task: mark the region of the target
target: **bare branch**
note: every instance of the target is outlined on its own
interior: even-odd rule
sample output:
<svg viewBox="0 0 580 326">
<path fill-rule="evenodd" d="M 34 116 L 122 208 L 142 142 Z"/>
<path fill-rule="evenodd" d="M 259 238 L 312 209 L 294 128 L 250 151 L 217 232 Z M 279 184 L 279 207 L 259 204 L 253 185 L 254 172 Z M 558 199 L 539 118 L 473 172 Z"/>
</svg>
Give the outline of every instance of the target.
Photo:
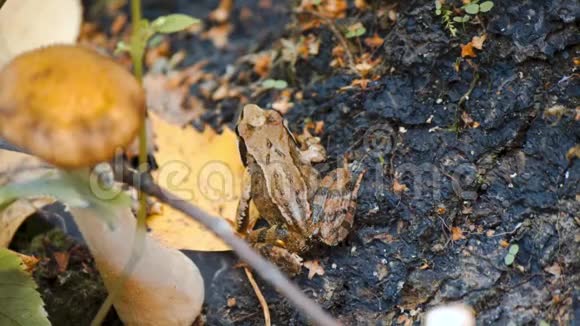
<svg viewBox="0 0 580 326">
<path fill-rule="evenodd" d="M 227 243 L 236 253 L 241 258 L 248 264 L 265 280 L 275 287 L 299 309 L 314 322 L 319 325 L 341 325 L 324 311 L 317 303 L 310 299 L 282 273 L 279 269 L 256 252 L 242 239 L 235 234 L 230 226 L 224 219 L 210 215 L 204 211 L 188 202 L 181 199 L 165 189 L 156 184 L 149 175 L 145 174 L 140 175 L 130 170 L 125 168 L 122 173 L 122 181 L 134 187 L 139 188 L 145 193 L 155 197 L 187 215 L 194 220 L 199 222 Z"/>
<path fill-rule="evenodd" d="M 319 325 L 341 325 L 324 311 L 317 303 L 310 299 L 275 266 L 253 250 L 246 242 L 235 234 L 229 224 L 223 219 L 210 215 L 199 208 L 183 200 L 156 184 L 148 174 L 140 175 L 126 167 L 119 167 L 123 172 L 116 176 L 119 180 L 136 188 L 140 188 L 145 193 L 155 197 L 187 215 L 203 225 L 223 240 L 248 264 L 265 280 L 275 287 L 299 309 L 315 323 Z M 0 139 L 0 149 L 24 153 L 25 152 Z"/>
</svg>

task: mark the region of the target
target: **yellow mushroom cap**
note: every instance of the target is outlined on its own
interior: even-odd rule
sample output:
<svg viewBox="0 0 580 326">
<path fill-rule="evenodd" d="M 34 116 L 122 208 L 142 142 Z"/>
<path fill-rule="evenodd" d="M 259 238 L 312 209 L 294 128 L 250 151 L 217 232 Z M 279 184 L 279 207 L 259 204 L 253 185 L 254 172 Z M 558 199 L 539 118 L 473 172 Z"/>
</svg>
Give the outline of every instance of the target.
<svg viewBox="0 0 580 326">
<path fill-rule="evenodd" d="M 0 71 L 0 135 L 13 144 L 57 166 L 65 168 L 74 168 L 88 166 L 111 159 L 117 150 L 128 145 L 135 137 L 143 120 L 145 108 L 145 99 L 143 89 L 132 75 L 120 65 L 90 49 L 71 45 L 56 45 L 27 52 L 15 58 Z"/>
</svg>

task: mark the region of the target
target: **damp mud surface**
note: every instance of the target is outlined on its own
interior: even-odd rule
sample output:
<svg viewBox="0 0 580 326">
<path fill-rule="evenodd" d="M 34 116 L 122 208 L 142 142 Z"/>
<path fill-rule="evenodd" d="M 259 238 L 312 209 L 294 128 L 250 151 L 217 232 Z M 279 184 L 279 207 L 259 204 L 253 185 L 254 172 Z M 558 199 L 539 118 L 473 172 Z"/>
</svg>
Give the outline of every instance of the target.
<svg viewBox="0 0 580 326">
<path fill-rule="evenodd" d="M 435 11 L 435 1 L 394 1 L 388 6 L 397 13 L 395 21 L 379 14 L 386 5 L 381 1 L 366 1 L 374 10 L 358 11 L 350 0 L 346 18 L 335 23 L 362 22 L 368 35 L 378 34 L 385 41 L 372 55 L 381 58 L 378 77 L 369 81 L 365 88 L 348 86 L 358 77 L 345 69 L 331 68 L 332 50 L 338 40 L 326 24 L 309 31 L 321 41 L 319 55 L 296 61 L 294 67 L 277 65 L 268 78 L 288 81 L 289 87 L 302 93 L 285 115 L 293 131 L 301 132 L 305 121 L 324 121 L 322 140 L 331 159 L 318 167 L 323 174 L 338 166 L 346 155 L 355 169 L 367 169 L 359 196 L 354 228 L 345 242 L 335 247 L 320 247 L 305 255 L 305 260 L 318 260 L 326 273 L 309 278 L 307 269 L 294 279 L 304 292 L 345 325 L 417 325 L 424 311 L 438 304 L 461 301 L 474 308 L 479 325 L 536 325 L 543 320 L 551 325 L 572 325 L 580 316 L 580 158 L 566 154 L 580 141 L 580 90 L 578 60 L 580 53 L 580 3 L 573 0 L 495 0 L 493 9 L 481 17 L 480 23 L 460 25 L 457 37 L 452 37 Z M 280 46 L 280 39 L 302 35 L 295 19 L 293 2 L 274 1 L 266 7 L 259 1 L 236 1 L 231 16 L 232 31 L 226 48 L 216 49 L 210 41 L 180 34 L 172 38 L 173 50 L 186 49 L 185 66 L 207 59 L 206 71 L 227 76 L 230 84 L 238 86 L 250 102 L 269 109 L 280 94 L 277 90 L 254 93 L 246 73 L 252 69 L 241 57 Z M 203 312 L 206 325 L 263 325 L 262 310 L 242 270 L 235 268 L 237 261 L 232 253 L 187 253 L 204 272 L 207 297 Z M 232 128 L 242 104 L 236 97 L 204 102 L 207 111 L 193 123 L 195 127 Z M 145 15 L 152 17 L 181 11 L 204 19 L 216 5 L 215 1 L 145 1 Z M 270 308 L 273 324 L 307 325 L 309 321 L 271 287 L 258 279 Z M 475 58 L 461 58 L 461 46 L 482 33 L 488 38 Z M 520 246 L 514 261 L 507 265 L 506 256 L 511 245 Z M 556 105 L 564 107 L 558 116 L 545 113 Z M 41 290 L 55 285 L 40 281 Z M 235 298 L 236 306 L 227 306 L 228 298 Z M 192 95 L 200 92 L 199 87 L 191 87 Z M 252 19 L 243 18 L 248 9 Z M 62 311 L 70 307 L 63 302 Z"/>
</svg>

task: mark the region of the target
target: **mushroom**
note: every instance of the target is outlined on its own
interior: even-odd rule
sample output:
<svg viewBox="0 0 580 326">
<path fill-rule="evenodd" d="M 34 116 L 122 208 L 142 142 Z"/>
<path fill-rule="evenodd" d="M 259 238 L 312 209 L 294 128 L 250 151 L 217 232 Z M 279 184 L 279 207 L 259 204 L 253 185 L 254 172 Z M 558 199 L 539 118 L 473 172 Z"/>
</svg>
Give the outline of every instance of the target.
<svg viewBox="0 0 580 326">
<path fill-rule="evenodd" d="M 111 159 L 118 148 L 125 147 L 134 139 L 142 123 L 145 112 L 145 99 L 143 90 L 135 78 L 120 65 L 92 50 L 78 46 L 55 45 L 25 53 L 15 58 L 0 71 L 0 135 L 14 145 L 61 168 L 72 169 L 91 166 Z M 128 325 L 190 325 L 200 313 L 204 297 L 203 279 L 196 265 L 177 249 L 165 247 L 146 234 L 142 256 L 124 284 L 121 293 L 113 302 L 121 319 Z M 132 240 L 135 236 L 136 221 L 129 207 L 122 208 L 115 221 L 115 229 L 111 230 L 103 218 L 90 208 L 71 207 L 72 215 L 96 260 L 98 268 L 109 291 L 123 272 L 130 255 Z"/>
<path fill-rule="evenodd" d="M 0 70 L 0 136 L 15 145 L 57 166 L 64 168 L 76 168 L 93 165 L 111 159 L 119 148 L 124 147 L 134 139 L 142 123 L 145 110 L 145 99 L 143 90 L 135 78 L 124 68 L 108 58 L 92 50 L 80 46 L 66 45 L 56 45 L 27 52 L 15 58 Z"/>
</svg>

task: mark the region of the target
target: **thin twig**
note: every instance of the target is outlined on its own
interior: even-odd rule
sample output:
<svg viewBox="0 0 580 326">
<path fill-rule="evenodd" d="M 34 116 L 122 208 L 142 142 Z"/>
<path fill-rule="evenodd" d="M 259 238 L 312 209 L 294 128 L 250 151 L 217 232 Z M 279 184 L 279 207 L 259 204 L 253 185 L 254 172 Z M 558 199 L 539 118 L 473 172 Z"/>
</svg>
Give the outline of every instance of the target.
<svg viewBox="0 0 580 326">
<path fill-rule="evenodd" d="M 317 303 L 310 299 L 295 285 L 275 266 L 253 250 L 246 242 L 235 234 L 229 224 L 223 219 L 211 215 L 197 207 L 181 199 L 155 183 L 148 174 L 140 176 L 132 170 L 125 168 L 115 177 L 123 182 L 136 188 L 140 188 L 143 192 L 160 200 L 185 214 L 190 218 L 200 223 L 228 244 L 236 253 L 240 257 L 256 271 L 262 278 L 273 286 L 287 298 L 300 310 L 317 325 L 341 325 L 334 319 L 320 307 Z M 24 153 L 23 151 L 13 147 L 0 139 L 0 149 L 4 149 Z"/>
<path fill-rule="evenodd" d="M 321 325 L 341 325 L 324 311 L 317 303 L 310 299 L 295 285 L 275 266 L 253 250 L 246 242 L 235 234 L 230 225 L 223 219 L 211 215 L 188 202 L 183 200 L 155 183 L 148 174 L 143 174 L 140 175 L 128 169 L 123 169 L 121 177 L 122 181 L 154 197 L 187 215 L 194 220 L 200 223 L 220 238 L 232 248 L 240 258 L 248 264 L 265 280 L 272 285 L 295 305 L 300 310 L 316 324 Z"/>
<path fill-rule="evenodd" d="M 263 311 L 264 319 L 264 325 L 267 326 L 271 326 L 271 321 L 269 308 L 267 302 L 257 284 L 250 269 L 244 266 L 244 270 L 253 289 L 261 305 Z"/>
</svg>

